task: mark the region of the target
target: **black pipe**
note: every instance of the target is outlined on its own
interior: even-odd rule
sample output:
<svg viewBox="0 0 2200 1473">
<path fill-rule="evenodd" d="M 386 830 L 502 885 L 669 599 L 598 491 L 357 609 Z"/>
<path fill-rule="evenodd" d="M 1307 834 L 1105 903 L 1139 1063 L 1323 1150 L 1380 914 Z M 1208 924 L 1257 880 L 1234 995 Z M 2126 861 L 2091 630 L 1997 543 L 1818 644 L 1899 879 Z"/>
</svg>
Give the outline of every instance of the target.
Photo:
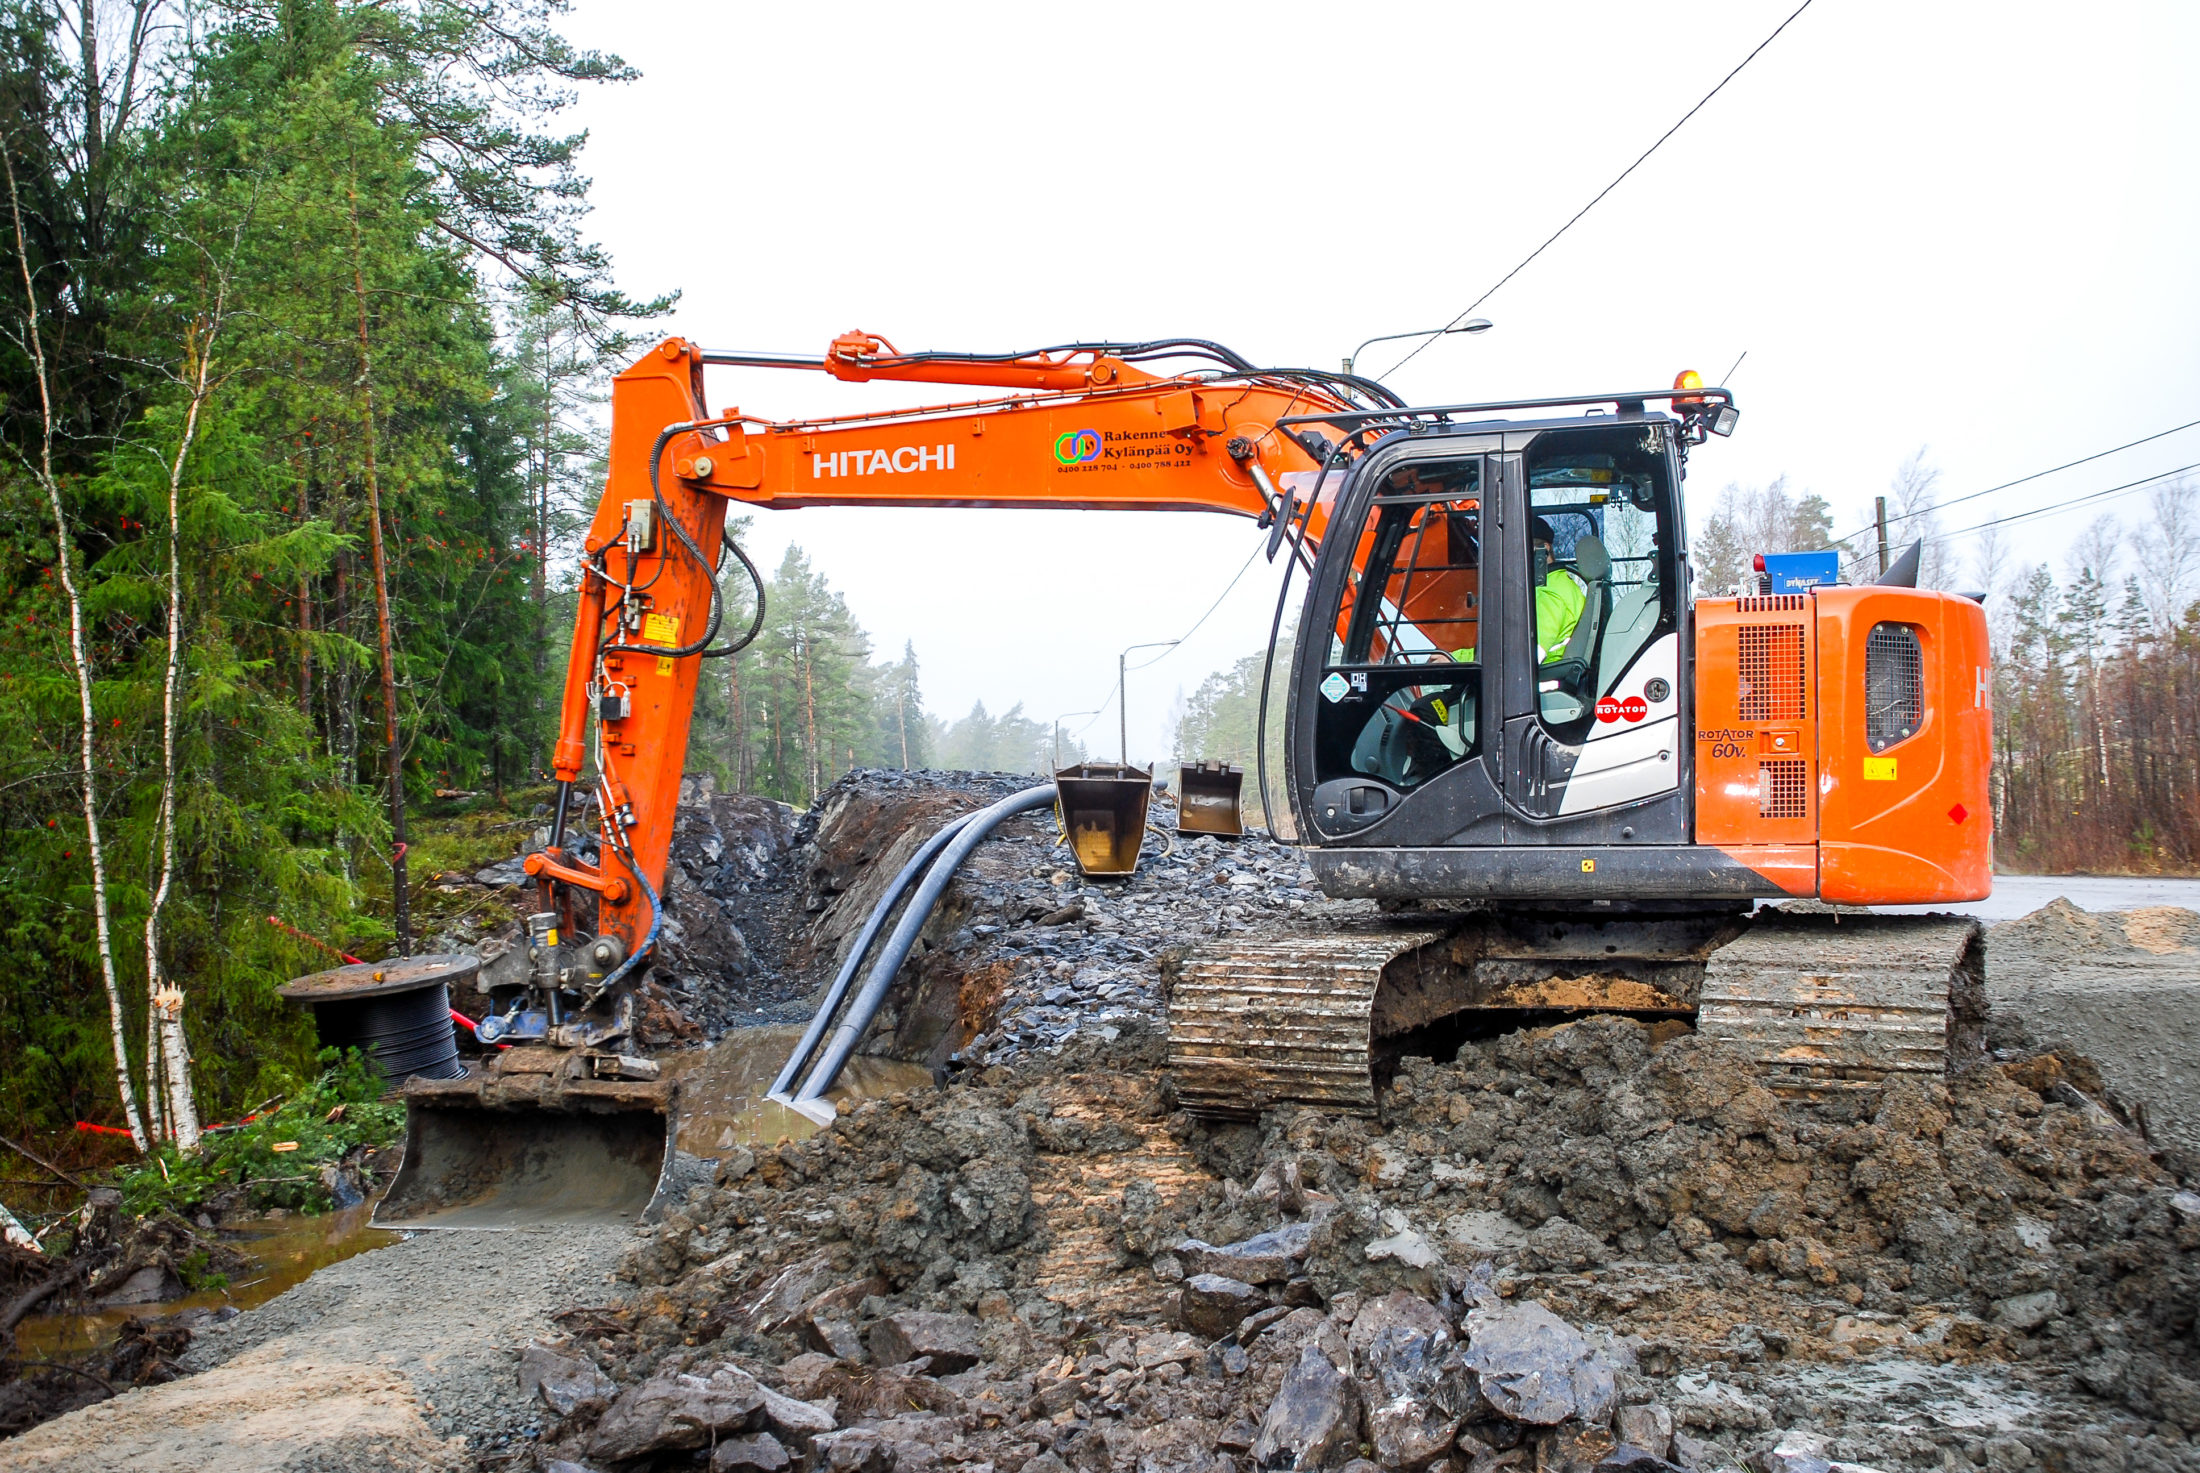
<svg viewBox="0 0 2200 1473">
<path fill-rule="evenodd" d="M 975 814 L 964 814 L 949 822 L 928 839 L 896 875 L 865 922 L 803 1036 L 770 1087 L 767 1098 L 785 1101 L 804 1068 L 808 1065 L 872 945 L 912 883 L 945 845 L 971 821 Z"/>
<path fill-rule="evenodd" d="M 1050 783 L 1021 791 L 971 816 L 931 867 L 906 909 L 820 1060 L 789 1103 L 802 1113 L 828 1115 L 831 1107 L 821 1103 L 884 1001 L 886 992 L 950 880 L 963 861 L 1001 822 L 1018 814 L 1055 803 L 1058 788 Z"/>
</svg>

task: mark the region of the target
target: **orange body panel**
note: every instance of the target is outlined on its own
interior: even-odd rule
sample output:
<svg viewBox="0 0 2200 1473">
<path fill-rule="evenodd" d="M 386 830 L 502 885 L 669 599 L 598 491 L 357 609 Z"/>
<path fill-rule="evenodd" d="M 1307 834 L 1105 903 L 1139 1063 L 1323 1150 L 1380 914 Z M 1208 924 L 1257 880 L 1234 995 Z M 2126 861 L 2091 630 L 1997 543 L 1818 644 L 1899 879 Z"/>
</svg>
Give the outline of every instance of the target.
<svg viewBox="0 0 2200 1473">
<path fill-rule="evenodd" d="M 1696 837 L 1769 877 L 1789 893 L 1849 904 L 1927 904 L 1972 901 L 1991 894 L 1989 653 L 1984 611 L 1975 601 L 1935 591 L 1869 586 L 1817 588 L 1806 594 L 1702 601 L 1696 605 Z M 1897 626 L 1915 640 L 1915 706 L 1904 706 L 1884 672 L 1877 688 L 1867 678 L 1870 640 L 1880 626 Z M 1915 712 L 1918 718 L 1870 736 L 1870 701 Z M 1800 855 L 1816 856 L 1808 886 Z"/>
<path fill-rule="evenodd" d="M 1695 767 L 1697 790 L 1696 833 L 1697 842 L 1719 845 L 1809 845 L 1817 840 L 1818 675 L 1808 595 L 1795 594 L 1699 602 L 1696 611 Z"/>
<path fill-rule="evenodd" d="M 1820 590 L 1815 598 L 1821 682 L 1820 887 L 1825 900 L 1856 904 L 1966 902 L 1991 894 L 1991 666 L 1984 609 L 1974 600 L 1934 591 L 1866 586 Z M 1922 655 L 1923 723 L 1915 734 L 1873 752 L 1866 742 L 1866 646 L 1874 626 L 1903 623 L 1915 631 Z"/>
</svg>

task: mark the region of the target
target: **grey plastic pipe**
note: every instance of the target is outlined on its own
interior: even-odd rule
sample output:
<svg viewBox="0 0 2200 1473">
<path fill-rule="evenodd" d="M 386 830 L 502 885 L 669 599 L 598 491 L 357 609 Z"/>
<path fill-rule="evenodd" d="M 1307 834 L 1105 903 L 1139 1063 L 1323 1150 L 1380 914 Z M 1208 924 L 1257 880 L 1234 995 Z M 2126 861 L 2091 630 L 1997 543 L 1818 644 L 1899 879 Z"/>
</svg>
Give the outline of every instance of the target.
<svg viewBox="0 0 2200 1473">
<path fill-rule="evenodd" d="M 899 871 L 866 920 L 801 1039 L 772 1084 L 767 1097 L 786 1104 L 789 1092 L 810 1062 L 872 946 L 905 893 L 941 849 L 977 815 L 973 812 L 956 817 L 933 834 Z"/>
<path fill-rule="evenodd" d="M 819 1061 L 789 1103 L 790 1107 L 825 1124 L 838 1113 L 824 1098 L 882 1004 L 886 992 L 951 878 L 970 853 L 1003 821 L 1024 812 L 1053 805 L 1057 797 L 1056 785 L 1049 783 L 1019 792 L 971 816 L 931 867 L 906 909 Z"/>
</svg>

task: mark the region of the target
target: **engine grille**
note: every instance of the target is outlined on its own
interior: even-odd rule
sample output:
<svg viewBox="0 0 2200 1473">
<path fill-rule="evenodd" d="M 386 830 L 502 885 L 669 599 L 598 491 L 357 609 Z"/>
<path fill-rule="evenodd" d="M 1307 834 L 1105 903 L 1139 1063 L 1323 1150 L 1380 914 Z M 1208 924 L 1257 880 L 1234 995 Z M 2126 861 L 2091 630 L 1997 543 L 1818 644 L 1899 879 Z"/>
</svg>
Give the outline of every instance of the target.
<svg viewBox="0 0 2200 1473">
<path fill-rule="evenodd" d="M 1744 721 L 1800 720 L 1806 716 L 1804 630 L 1801 624 L 1741 624 L 1738 626 L 1739 717 Z"/>
<path fill-rule="evenodd" d="M 1924 713 L 1924 690 L 1922 648 L 1914 627 L 1905 623 L 1881 622 L 1872 627 L 1866 643 L 1865 676 L 1866 743 L 1871 751 L 1880 752 L 1915 735 L 1922 725 Z"/>
<path fill-rule="evenodd" d="M 1801 759 L 1779 759 L 1760 762 L 1760 818 L 1802 818 L 1808 816 L 1808 762 Z"/>
</svg>

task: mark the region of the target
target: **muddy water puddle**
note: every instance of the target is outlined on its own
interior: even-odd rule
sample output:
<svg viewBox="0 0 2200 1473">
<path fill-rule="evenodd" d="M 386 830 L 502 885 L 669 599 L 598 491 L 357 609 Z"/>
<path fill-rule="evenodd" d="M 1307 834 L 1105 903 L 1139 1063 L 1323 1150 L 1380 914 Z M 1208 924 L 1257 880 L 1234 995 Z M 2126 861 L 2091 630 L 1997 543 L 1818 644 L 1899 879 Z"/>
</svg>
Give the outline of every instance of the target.
<svg viewBox="0 0 2200 1473">
<path fill-rule="evenodd" d="M 201 1318 L 257 1307 L 294 1287 L 322 1268 L 400 1240 L 403 1234 L 370 1226 L 372 1201 L 328 1214 L 272 1220 L 248 1220 L 222 1228 L 222 1240 L 244 1253 L 251 1263 L 225 1287 L 200 1291 L 166 1303 L 133 1305 L 81 1314 L 40 1315 L 26 1319 L 15 1332 L 23 1353 L 40 1358 L 64 1357 L 89 1351 L 113 1339 L 126 1321 L 137 1318 L 162 1319 L 185 1315 Z"/>
<path fill-rule="evenodd" d="M 821 1127 L 806 1117 L 766 1098 L 774 1078 L 800 1039 L 802 1027 L 789 1025 L 737 1030 L 709 1048 L 663 1058 L 667 1075 L 681 1079 L 679 1149 L 702 1157 L 723 1157 L 740 1146 L 771 1145 L 783 1138 L 798 1140 L 814 1135 Z M 842 1111 L 857 1103 L 932 1085 L 932 1075 L 924 1066 L 886 1059 L 858 1056 L 850 1059 L 827 1098 Z"/>
</svg>

